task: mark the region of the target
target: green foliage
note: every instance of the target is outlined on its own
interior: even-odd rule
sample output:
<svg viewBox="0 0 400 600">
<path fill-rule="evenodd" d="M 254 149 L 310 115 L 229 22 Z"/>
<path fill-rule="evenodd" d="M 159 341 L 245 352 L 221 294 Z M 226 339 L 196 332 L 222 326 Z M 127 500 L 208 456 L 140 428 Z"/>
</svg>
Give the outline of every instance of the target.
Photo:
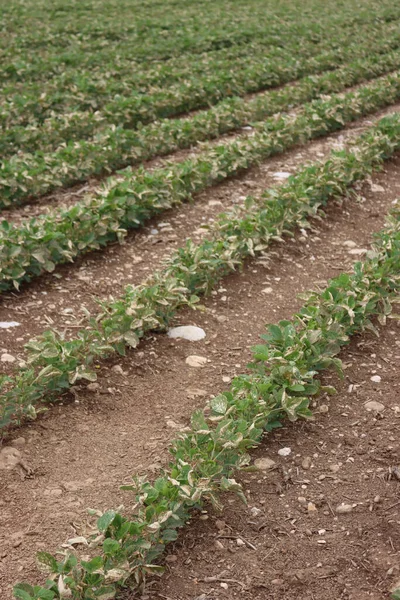
<svg viewBox="0 0 400 600">
<path fill-rule="evenodd" d="M 194 158 L 149 172 L 141 169 L 134 173 L 128 170 L 109 180 L 105 188 L 89 198 L 66 209 L 58 210 L 14 226 L 3 220 L 0 230 L 0 290 L 8 289 L 45 272 L 52 272 L 57 264 L 73 260 L 78 255 L 105 245 L 116 239 L 122 240 L 128 229 L 135 228 L 151 217 L 192 197 L 194 193 L 240 172 L 267 157 L 281 152 L 295 144 L 341 129 L 348 123 L 383 106 L 389 105 L 400 98 L 400 74 L 393 74 L 361 87 L 355 91 L 317 100 L 305 105 L 296 115 L 278 115 L 256 125 L 254 134 L 204 151 Z M 394 140 L 398 131 L 395 126 L 391 135 Z"/>
<path fill-rule="evenodd" d="M 313 418 L 309 408 L 310 399 L 321 391 L 321 384 L 317 377 L 319 372 L 340 363 L 336 356 L 349 337 L 369 327 L 373 316 L 384 317 L 390 313 L 392 300 L 397 299 L 400 287 L 400 211 L 391 215 L 385 228 L 378 237 L 374 248 L 364 263 L 357 263 L 352 274 L 343 274 L 331 281 L 323 292 L 310 294 L 309 299 L 292 321 L 282 321 L 276 325 L 269 325 L 262 344 L 254 349 L 254 362 L 251 373 L 234 378 L 230 391 L 213 398 L 206 410 L 193 413 L 190 430 L 171 443 L 171 463 L 152 484 L 144 477 L 133 477 L 133 484 L 123 488 L 133 494 L 137 509 L 132 517 L 112 511 L 105 512 L 97 522 L 97 530 L 87 541 L 94 555 L 88 560 L 68 553 L 61 562 L 43 552 L 39 558 L 52 573 L 45 587 L 34 588 L 26 584 L 19 584 L 14 591 L 15 597 L 24 600 L 70 597 L 74 600 L 112 599 L 120 586 L 141 587 L 147 575 L 162 572 L 162 567 L 157 562 L 167 543 L 176 539 L 177 532 L 190 518 L 191 511 L 210 501 L 217 509 L 221 509 L 220 492 L 234 492 L 246 501 L 244 491 L 234 478 L 234 471 L 242 468 L 249 463 L 248 451 L 259 443 L 264 432 L 280 424 L 286 418 L 292 421 Z M 42 596 L 50 591 L 56 595 Z"/>
</svg>

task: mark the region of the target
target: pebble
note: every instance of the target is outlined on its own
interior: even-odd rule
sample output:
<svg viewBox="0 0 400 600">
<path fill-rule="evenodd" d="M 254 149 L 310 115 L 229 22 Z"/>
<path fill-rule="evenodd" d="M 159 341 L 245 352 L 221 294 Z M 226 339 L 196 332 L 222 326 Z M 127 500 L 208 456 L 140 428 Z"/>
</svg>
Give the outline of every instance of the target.
<svg viewBox="0 0 400 600">
<path fill-rule="evenodd" d="M 329 468 L 331 472 L 336 473 L 339 471 L 340 467 L 339 465 L 335 464 L 332 465 L 331 464 Z"/>
<path fill-rule="evenodd" d="M 382 186 L 378 184 L 371 183 L 371 191 L 375 193 L 381 193 L 385 192 L 385 188 Z"/>
<path fill-rule="evenodd" d="M 375 383 L 380 383 L 381 381 L 381 377 L 378 375 L 375 375 L 371 376 L 370 380 Z"/>
<path fill-rule="evenodd" d="M 341 514 L 347 514 L 353 511 L 353 506 L 349 504 L 342 503 L 336 507 L 336 513 Z"/>
<path fill-rule="evenodd" d="M 305 505 L 307 502 L 306 498 L 302 496 L 300 496 L 298 497 L 298 501 L 301 505 Z"/>
<path fill-rule="evenodd" d="M 251 516 L 256 517 L 260 516 L 262 514 L 262 510 L 256 507 L 252 507 L 250 510 L 250 512 Z"/>
<path fill-rule="evenodd" d="M 355 248 L 357 245 L 354 241 L 350 240 L 346 240 L 343 244 L 343 246 L 350 248 Z"/>
<path fill-rule="evenodd" d="M 364 248 L 354 248 L 352 249 L 351 249 L 347 252 L 351 255 L 360 256 L 367 254 L 368 250 Z"/>
<path fill-rule="evenodd" d="M 94 392 L 100 389 L 100 384 L 95 382 L 91 383 L 90 382 L 87 386 L 88 391 L 93 392 Z"/>
<path fill-rule="evenodd" d="M 11 321 L 7 322 L 8 321 L 0 321 L 0 328 L 8 329 L 6 328 L 8 328 L 20 326 L 20 323 L 15 321 Z"/>
<path fill-rule="evenodd" d="M 223 544 L 218 540 L 215 540 L 214 545 L 216 548 L 216 549 L 220 550 L 224 550 L 225 548 Z"/>
<path fill-rule="evenodd" d="M 382 403 L 377 401 L 372 400 L 365 403 L 364 406 L 367 411 L 370 411 L 379 413 L 383 411 L 384 411 L 385 407 Z"/>
<path fill-rule="evenodd" d="M 191 355 L 186 358 L 186 364 L 192 367 L 196 367 L 199 368 L 204 367 L 207 362 L 207 358 L 201 356 L 195 355 Z"/>
<path fill-rule="evenodd" d="M 245 542 L 240 538 L 237 538 L 236 541 L 236 545 L 240 547 L 245 546 Z"/>
<path fill-rule="evenodd" d="M 273 177 L 277 179 L 286 179 L 290 177 L 292 173 L 283 171 L 279 171 L 274 173 L 273 172 Z"/>
<path fill-rule="evenodd" d="M 15 439 L 10 443 L 11 445 L 12 446 L 16 448 L 20 448 L 24 447 L 26 443 L 26 439 L 23 437 L 19 437 Z"/>
<path fill-rule="evenodd" d="M 266 294 L 271 294 L 273 292 L 273 288 L 271 287 L 268 287 L 264 288 L 261 292 L 261 293 Z"/>
<path fill-rule="evenodd" d="M 1 362 L 6 363 L 13 363 L 17 360 L 16 359 L 13 355 L 6 353 L 5 353 L 1 355 L 0 360 Z"/>
<path fill-rule="evenodd" d="M 317 512 L 317 508 L 315 504 L 311 502 L 309 502 L 307 506 L 308 513 Z"/>
<path fill-rule="evenodd" d="M 165 560 L 166 560 L 167 563 L 171 563 L 176 562 L 178 558 L 177 555 L 171 554 L 172 555 L 168 555 Z"/>
<path fill-rule="evenodd" d="M 303 458 L 301 465 L 303 469 L 308 470 L 311 466 L 311 457 L 307 457 L 309 456 Z"/>
<path fill-rule="evenodd" d="M 321 404 L 319 408 L 319 412 L 323 414 L 327 414 L 329 411 L 329 406 L 325 404 Z"/>
<path fill-rule="evenodd" d="M 287 447 L 285 447 L 278 450 L 278 455 L 285 457 L 289 456 L 291 453 L 291 448 Z"/>
<path fill-rule="evenodd" d="M 205 332 L 201 327 L 190 326 L 182 326 L 176 327 L 169 329 L 167 336 L 174 339 L 178 338 L 183 339 L 190 341 L 198 341 L 203 339 L 207 336 Z"/>
<path fill-rule="evenodd" d="M 276 464 L 277 463 L 273 460 L 266 457 L 262 457 L 264 458 L 259 458 L 254 461 L 254 464 L 257 469 L 264 471 L 270 470 L 274 468 Z"/>
<path fill-rule="evenodd" d="M 220 587 L 226 590 L 229 588 L 228 584 L 224 582 L 221 582 L 220 585 Z"/>
</svg>

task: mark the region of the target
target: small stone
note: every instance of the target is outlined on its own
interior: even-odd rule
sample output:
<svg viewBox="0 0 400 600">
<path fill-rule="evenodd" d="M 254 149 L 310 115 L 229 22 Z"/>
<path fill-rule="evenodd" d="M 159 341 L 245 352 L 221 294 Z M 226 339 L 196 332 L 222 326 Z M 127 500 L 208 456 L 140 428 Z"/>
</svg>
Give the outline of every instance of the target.
<svg viewBox="0 0 400 600">
<path fill-rule="evenodd" d="M 218 540 L 215 540 L 214 545 L 217 550 L 225 550 L 225 548 L 223 544 Z"/>
<path fill-rule="evenodd" d="M 227 376 L 223 376 L 222 379 L 223 382 L 226 383 L 230 383 L 231 379 L 231 377 Z"/>
<path fill-rule="evenodd" d="M 271 579 L 271 584 L 274 585 L 278 586 L 283 584 L 285 580 L 277 578 L 272 580 Z"/>
<path fill-rule="evenodd" d="M 381 377 L 378 375 L 375 375 L 371 376 L 370 380 L 375 383 L 380 383 L 381 381 Z"/>
<path fill-rule="evenodd" d="M 250 512 L 251 516 L 256 517 L 260 516 L 262 514 L 262 510 L 256 507 L 252 507 L 250 510 Z"/>
<path fill-rule="evenodd" d="M 326 530 L 324 529 L 320 529 L 319 531 L 318 529 L 318 534 L 320 535 L 324 535 L 326 534 Z"/>
<path fill-rule="evenodd" d="M 191 355 L 186 358 L 186 364 L 192 367 L 199 368 L 200 368 L 204 367 L 207 362 L 207 358 L 201 356 L 195 355 Z"/>
<path fill-rule="evenodd" d="M 20 326 L 20 323 L 15 321 L 0 321 L 0 328 L 8 329 L 8 328 Z"/>
<path fill-rule="evenodd" d="M 113 371 L 113 372 L 121 375 L 125 375 L 125 373 L 122 368 L 121 365 L 117 364 L 110 369 Z"/>
<path fill-rule="evenodd" d="M 220 587 L 226 590 L 229 588 L 228 584 L 225 582 L 221 582 L 220 585 Z"/>
<path fill-rule="evenodd" d="M 341 514 L 347 514 L 353 511 L 353 506 L 349 504 L 342 503 L 336 507 L 336 513 Z"/>
<path fill-rule="evenodd" d="M 262 292 L 260 293 L 267 294 L 265 295 L 270 294 L 273 292 L 273 288 L 271 287 L 267 287 L 260 291 Z"/>
<path fill-rule="evenodd" d="M 357 256 L 361 256 L 367 254 L 368 250 L 364 248 L 353 248 L 348 251 L 349 254 L 352 255 Z"/>
<path fill-rule="evenodd" d="M 303 458 L 301 465 L 303 469 L 308 470 L 311 466 L 311 457 L 307 457 L 309 456 Z"/>
<path fill-rule="evenodd" d="M 256 468 L 263 471 L 267 471 L 272 469 L 276 466 L 276 462 L 266 457 L 262 457 L 264 458 L 259 458 L 254 461 L 254 464 Z"/>
<path fill-rule="evenodd" d="M 15 439 L 9 444 L 13 447 L 17 448 L 21 448 L 25 446 L 26 444 L 26 439 L 23 437 L 19 437 Z"/>
<path fill-rule="evenodd" d="M 241 547 L 245 546 L 245 542 L 240 538 L 237 538 L 236 541 L 236 545 L 240 547 Z"/>
<path fill-rule="evenodd" d="M 279 171 L 274 173 L 273 172 L 273 177 L 277 179 L 286 179 L 290 177 L 292 173 L 283 171 Z"/>
<path fill-rule="evenodd" d="M 62 314 L 69 315 L 74 313 L 74 312 L 73 308 L 65 308 L 62 312 L 64 313 Z"/>
<path fill-rule="evenodd" d="M 357 245 L 354 241 L 350 240 L 345 240 L 347 241 L 343 242 L 343 246 L 350 248 L 355 248 Z"/>
<path fill-rule="evenodd" d="M 166 556 L 166 561 L 167 563 L 171 563 L 176 562 L 178 558 L 177 555 L 171 554 Z"/>
<path fill-rule="evenodd" d="M 218 519 L 217 519 L 215 523 L 215 525 L 218 530 L 219 531 L 223 531 L 225 529 L 226 525 L 225 521 Z"/>
<path fill-rule="evenodd" d="M 202 328 L 194 326 L 181 326 L 172 328 L 168 332 L 168 337 L 175 339 L 179 338 L 180 339 L 184 339 L 190 341 L 198 341 L 203 339 L 206 337 L 206 333 Z"/>
<path fill-rule="evenodd" d="M 317 508 L 315 504 L 311 502 L 309 502 L 307 506 L 307 509 L 309 513 L 317 512 Z"/>
<path fill-rule="evenodd" d="M 372 400 L 365 403 L 364 406 L 367 411 L 371 411 L 374 412 L 379 413 L 384 411 L 385 407 L 382 403 L 377 401 Z"/>
<path fill-rule="evenodd" d="M 336 473 L 339 471 L 340 467 L 339 465 L 335 464 L 332 465 L 331 464 L 329 468 L 331 472 Z"/>
<path fill-rule="evenodd" d="M 371 191 L 375 193 L 381 193 L 385 192 L 385 188 L 382 186 L 378 184 L 371 183 L 370 188 L 371 186 Z"/>
<path fill-rule="evenodd" d="M 171 419 L 168 419 L 166 422 L 167 427 L 171 428 L 172 429 L 176 429 L 178 430 L 184 428 L 184 425 L 178 423 Z"/>
<path fill-rule="evenodd" d="M 5 353 L 1 355 L 0 360 L 1 362 L 6 363 L 13 363 L 17 360 L 16 359 L 13 355 L 6 353 Z"/>
<path fill-rule="evenodd" d="M 307 502 L 306 498 L 302 496 L 300 496 L 297 498 L 298 502 L 302 505 L 305 505 Z"/>
<path fill-rule="evenodd" d="M 291 453 L 291 448 L 287 447 L 285 447 L 278 450 L 278 455 L 285 457 L 289 456 Z"/>
<path fill-rule="evenodd" d="M 325 404 L 321 404 L 319 408 L 319 412 L 323 414 L 327 414 L 329 411 L 329 406 Z"/>
<path fill-rule="evenodd" d="M 89 383 L 87 386 L 87 390 L 91 392 L 95 392 L 99 390 L 100 388 L 100 384 L 96 382 L 92 382 L 94 383 Z"/>
<path fill-rule="evenodd" d="M 61 497 L 63 493 L 62 489 L 60 488 L 51 488 L 53 489 L 48 489 L 44 490 L 44 496 L 53 497 Z"/>
</svg>

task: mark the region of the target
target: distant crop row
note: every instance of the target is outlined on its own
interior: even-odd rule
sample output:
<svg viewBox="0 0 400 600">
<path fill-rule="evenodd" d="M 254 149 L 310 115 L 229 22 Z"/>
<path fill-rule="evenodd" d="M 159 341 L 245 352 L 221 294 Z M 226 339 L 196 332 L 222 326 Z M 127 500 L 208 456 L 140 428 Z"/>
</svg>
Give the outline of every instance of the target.
<svg viewBox="0 0 400 600">
<path fill-rule="evenodd" d="M 32 154 L 20 154 L 9 160 L 4 160 L 0 169 L 0 208 L 28 201 L 32 198 L 43 195 L 59 187 L 71 185 L 92 176 L 144 161 L 156 156 L 165 155 L 179 149 L 191 147 L 200 141 L 214 138 L 254 122 L 261 121 L 277 112 L 288 110 L 323 94 L 330 94 L 382 75 L 400 67 L 400 50 L 388 54 L 376 55 L 350 63 L 339 69 L 316 76 L 305 77 L 293 85 L 270 91 L 251 99 L 230 98 L 207 110 L 183 119 L 166 120 L 145 126 L 137 130 L 128 130 L 121 127 L 107 129 L 90 140 L 85 140 L 62 146 L 57 150 Z M 23 145 L 33 143 L 35 138 L 43 147 L 46 143 L 45 131 L 22 129 L 24 135 L 29 141 L 24 140 Z M 49 132 L 50 139 L 61 133 L 56 129 Z M 92 115 L 92 121 L 86 121 L 94 127 L 96 117 Z M 71 119 L 71 130 L 76 122 L 74 115 Z M 6 134 L 11 136 L 13 129 Z"/>
<path fill-rule="evenodd" d="M 339 38 L 343 30 L 356 32 L 367 25 L 371 31 L 378 29 L 382 23 L 391 22 L 400 18 L 400 9 L 394 4 L 384 0 L 378 4 L 364 0 L 364 6 L 357 5 L 341 6 L 341 11 L 334 11 L 327 3 L 318 2 L 316 7 L 303 7 L 299 11 L 289 5 L 281 6 L 276 3 L 272 11 L 262 2 L 253 0 L 245 5 L 240 2 L 235 2 L 235 18 L 231 17 L 232 5 L 225 1 L 192 5 L 174 1 L 169 9 L 166 1 L 163 12 L 156 6 L 144 2 L 118 3 L 95 2 L 89 18 L 85 6 L 81 7 L 71 1 L 67 12 L 60 2 L 52 2 L 50 6 L 28 0 L 23 7 L 20 2 L 15 2 L 11 10 L 3 5 L 1 10 L 3 33 L 0 39 L 0 82 L 25 82 L 29 80 L 47 81 L 53 75 L 57 76 L 69 69 L 100 70 L 119 61 L 131 61 L 134 69 L 140 68 L 140 62 L 166 61 L 172 57 L 185 58 L 182 62 L 191 61 L 198 54 L 248 44 L 258 40 L 268 47 L 286 48 L 296 42 L 300 55 L 305 41 L 311 40 L 316 44 L 329 38 Z"/>
<path fill-rule="evenodd" d="M 0 156 L 4 157 L 19 150 L 34 151 L 43 136 L 44 146 L 51 144 L 55 147 L 61 142 L 85 138 L 111 124 L 126 128 L 132 128 L 162 118 L 170 118 L 189 111 L 214 105 L 226 97 L 239 96 L 283 84 L 308 74 L 319 73 L 327 69 L 333 69 L 344 63 L 376 53 L 385 53 L 400 46 L 400 29 L 392 25 L 390 31 L 385 31 L 374 36 L 374 32 L 355 32 L 349 43 L 343 45 L 340 39 L 333 49 L 331 39 L 316 47 L 310 42 L 299 59 L 295 51 L 282 50 L 271 54 L 259 50 L 252 55 L 219 62 L 200 73 L 196 73 L 170 85 L 152 86 L 148 92 L 143 93 L 137 86 L 137 73 L 133 78 L 123 77 L 119 84 L 118 76 L 109 78 L 99 86 L 83 80 L 81 89 L 76 83 L 71 83 L 71 89 L 51 88 L 48 93 L 41 86 L 32 92 L 22 90 L 13 95 L 5 94 L 0 104 L 0 123 L 2 127 L 0 138 Z"/>
<path fill-rule="evenodd" d="M 101 303 L 102 311 L 97 317 L 89 317 L 88 326 L 79 331 L 75 338 L 66 340 L 59 332 L 48 331 L 27 344 L 27 366 L 12 377 L 2 377 L 3 393 L 0 404 L 0 430 L 27 418 L 34 418 L 37 411 L 43 410 L 43 401 L 54 399 L 78 380 L 94 381 L 97 375 L 93 367 L 95 362 L 116 352 L 124 355 L 126 347 L 135 347 L 146 332 L 164 329 L 181 306 L 196 304 L 199 295 L 208 292 L 219 279 L 242 264 L 246 258 L 265 251 L 272 240 L 280 240 L 297 225 L 306 226 L 306 221 L 331 199 L 340 197 L 354 182 L 364 178 L 400 148 L 400 116 L 395 114 L 382 120 L 359 138 L 353 150 L 333 154 L 329 161 L 308 166 L 285 185 L 266 193 L 261 199 L 247 203 L 246 211 L 221 216 L 211 231 L 211 237 L 197 246 L 190 242 L 173 255 L 165 267 L 139 287 L 128 286 L 118 299 Z"/>
<path fill-rule="evenodd" d="M 192 197 L 194 193 L 247 169 L 261 160 L 285 150 L 294 145 L 343 128 L 348 123 L 364 115 L 369 114 L 400 99 L 400 74 L 382 78 L 351 92 L 317 100 L 303 106 L 301 111 L 294 115 L 279 115 L 259 124 L 252 135 L 213 148 L 185 161 L 151 171 L 139 170 L 134 173 L 128 170 L 108 182 L 107 186 L 96 194 L 66 209 L 56 210 L 44 216 L 16 225 L 3 221 L 0 229 L 0 289 L 7 289 L 39 275 L 46 271 L 53 271 L 57 264 L 72 260 L 78 255 L 105 245 L 117 239 L 121 240 L 129 229 L 135 228 L 151 217 Z"/>
<path fill-rule="evenodd" d="M 61 560 L 46 552 L 38 552 L 38 561 L 50 575 L 44 587 L 21 583 L 14 586 L 14 597 L 20 600 L 49 600 L 67 598 L 74 600 L 112 600 L 121 587 L 140 589 L 149 574 L 160 573 L 163 569 L 158 561 L 167 544 L 177 539 L 179 530 L 189 521 L 193 509 L 199 509 L 209 502 L 217 509 L 222 509 L 221 493 L 235 493 L 246 502 L 244 490 L 234 478 L 236 472 L 250 463 L 249 450 L 257 446 L 265 433 L 282 424 L 284 420 L 308 419 L 312 417 L 310 406 L 312 398 L 322 393 L 335 393 L 334 388 L 323 386 L 318 375 L 328 369 L 343 370 L 338 354 L 354 335 L 371 328 L 375 329 L 372 319 L 377 317 L 383 324 L 400 292 L 400 214 L 395 211 L 377 238 L 370 258 L 355 265 L 352 274 L 344 273 L 330 281 L 322 292 L 312 294 L 292 321 L 282 321 L 275 325 L 269 325 L 261 343 L 253 349 L 253 364 L 251 372 L 234 378 L 229 391 L 214 397 L 205 409 L 194 412 L 188 429 L 172 442 L 170 449 L 171 461 L 152 484 L 146 477 L 133 477 L 133 483 L 120 488 L 134 494 L 128 503 L 136 507 L 133 514 L 121 509 L 97 513 L 97 526 L 84 542 L 83 551 L 66 552 Z"/>
</svg>

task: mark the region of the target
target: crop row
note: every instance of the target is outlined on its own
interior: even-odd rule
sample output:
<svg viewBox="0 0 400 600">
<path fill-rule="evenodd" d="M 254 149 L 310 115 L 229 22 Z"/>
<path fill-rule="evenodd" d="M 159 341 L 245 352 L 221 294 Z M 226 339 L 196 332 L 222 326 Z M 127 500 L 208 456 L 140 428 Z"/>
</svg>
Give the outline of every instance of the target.
<svg viewBox="0 0 400 600">
<path fill-rule="evenodd" d="M 137 9 L 135 15 L 136 23 L 132 23 L 130 15 L 130 26 L 125 23 L 114 29 L 111 40 L 107 43 L 107 31 L 111 20 L 95 20 L 96 35 L 91 38 L 86 24 L 85 33 L 74 27 L 73 40 L 69 45 L 64 13 L 62 25 L 62 48 L 52 46 L 51 38 L 58 37 L 50 34 L 48 43 L 34 32 L 35 45 L 28 43 L 33 33 L 26 30 L 26 17 L 19 20 L 18 25 L 22 22 L 24 27 L 9 37 L 5 34 L 0 42 L 5 42 L 1 52 L 0 82 L 36 80 L 46 82 L 51 75 L 74 69 L 99 70 L 106 64 L 112 64 L 116 60 L 135 61 L 134 68 L 141 69 L 140 62 L 164 61 L 170 57 L 181 59 L 183 53 L 186 61 L 194 62 L 196 55 L 247 44 L 256 41 L 270 47 L 284 48 L 300 42 L 299 53 L 302 49 L 302 43 L 308 40 L 318 43 L 329 38 L 339 38 L 344 30 L 356 32 L 367 25 L 371 30 L 379 28 L 384 23 L 399 19 L 400 13 L 399 7 L 376 6 L 370 11 L 362 11 L 353 7 L 332 13 L 324 10 L 313 16 L 313 27 L 309 25 L 310 16 L 307 10 L 294 14 L 287 5 L 283 11 L 276 7 L 272 13 L 259 3 L 251 2 L 251 9 L 244 11 L 243 7 L 235 6 L 235 18 L 231 19 L 229 3 L 218 2 L 215 7 L 188 7 L 193 17 L 191 21 L 184 17 L 187 7 L 178 11 L 173 8 L 167 18 L 166 11 L 158 24 L 152 6 L 152 24 L 148 17 L 141 26 L 137 27 Z M 163 46 L 173 51 L 163 52 Z M 100 14 L 104 17 L 104 6 Z M 171 21 L 167 26 L 166 19 Z"/>
<path fill-rule="evenodd" d="M 357 90 L 306 104 L 298 114 L 278 116 L 258 125 L 253 134 L 203 152 L 196 156 L 170 166 L 149 171 L 140 169 L 134 173 L 127 171 L 108 181 L 108 185 L 96 194 L 66 209 L 57 210 L 14 226 L 5 220 L 0 224 L 0 290 L 4 290 L 47 272 L 52 272 L 58 264 L 68 261 L 73 261 L 76 256 L 105 245 L 117 239 L 122 240 L 127 230 L 140 226 L 143 222 L 169 208 L 191 198 L 193 194 L 242 171 L 270 156 L 284 151 L 294 145 L 343 128 L 348 123 L 400 99 L 400 75 L 396 74 L 373 82 Z"/>
<path fill-rule="evenodd" d="M 400 50 L 387 54 L 373 56 L 353 62 L 335 71 L 304 78 L 295 85 L 289 85 L 277 90 L 270 91 L 251 99 L 234 98 L 225 100 L 209 110 L 198 113 L 187 119 L 168 119 L 145 126 L 137 130 L 127 130 L 122 127 L 109 128 L 92 139 L 68 144 L 53 152 L 30 154 L 20 154 L 9 160 L 3 160 L 0 170 L 0 208 L 28 201 L 32 197 L 41 196 L 61 186 L 71 185 L 89 177 L 147 160 L 155 156 L 165 155 L 181 148 L 188 148 L 197 143 L 237 129 L 251 122 L 261 121 L 279 111 L 284 111 L 311 100 L 319 95 L 338 92 L 349 86 L 373 79 L 400 67 Z M 37 138 L 44 145 L 45 141 L 43 129 L 36 129 Z M 34 132 L 24 129 L 26 138 Z M 51 131 L 53 138 L 59 132 Z"/>
<path fill-rule="evenodd" d="M 383 324 L 400 292 L 400 213 L 393 213 L 386 226 L 377 237 L 371 257 L 355 265 L 352 274 L 343 273 L 329 282 L 327 288 L 319 293 L 313 293 L 292 320 L 268 326 L 262 343 L 253 349 L 253 364 L 251 373 L 234 378 L 229 391 L 214 397 L 204 409 L 193 412 L 189 428 L 172 442 L 170 449 L 171 460 L 168 466 L 153 483 L 142 477 L 133 477 L 133 485 L 125 485 L 120 488 L 134 494 L 135 511 L 133 515 L 122 509 L 98 514 L 97 526 L 85 541 L 84 554 L 67 552 L 61 560 L 46 552 L 39 552 L 38 561 L 51 574 L 44 587 L 19 584 L 14 588 L 14 597 L 20 600 L 49 600 L 68 597 L 72 600 L 112 600 L 120 587 L 140 588 L 148 574 L 159 573 L 163 570 L 158 561 L 167 544 L 177 539 L 179 530 L 189 521 L 193 509 L 199 509 L 207 502 L 221 510 L 221 493 L 234 492 L 246 502 L 244 490 L 234 478 L 235 472 L 250 463 L 249 450 L 257 446 L 265 433 L 282 424 L 285 419 L 311 418 L 310 401 L 320 393 L 335 393 L 334 387 L 323 386 L 317 375 L 326 369 L 342 370 L 339 352 L 353 335 L 374 327 L 371 319 L 377 316 Z"/>
<path fill-rule="evenodd" d="M 374 37 L 371 31 L 367 37 L 360 32 L 352 37 L 351 43 L 331 49 L 332 41 L 327 41 L 321 48 L 321 54 L 314 56 L 312 44 L 301 60 L 293 53 L 281 51 L 278 57 L 259 52 L 252 57 L 245 57 L 236 61 L 227 61 L 224 68 L 216 68 L 202 75 L 196 74 L 168 87 L 155 87 L 143 94 L 129 83 L 129 78 L 123 79 L 124 95 L 116 94 L 113 82 L 103 88 L 103 93 L 95 86 L 91 93 L 90 88 L 79 91 L 73 84 L 71 91 L 52 89 L 48 95 L 41 90 L 39 95 L 35 93 L 19 94 L 8 97 L 0 104 L 0 125 L 9 131 L 4 132 L 0 148 L 6 152 L 10 152 L 15 142 L 14 152 L 18 149 L 18 136 L 26 140 L 26 134 L 18 127 L 14 133 L 14 127 L 27 125 L 31 128 L 33 137 L 40 135 L 40 125 L 44 122 L 46 138 L 54 130 L 58 140 L 78 139 L 87 136 L 108 124 L 122 125 L 127 128 L 135 127 L 140 123 L 147 123 L 156 119 L 176 116 L 194 109 L 200 109 L 215 104 L 224 98 L 253 92 L 289 82 L 301 76 L 334 68 L 347 61 L 367 56 L 372 53 L 384 53 L 399 46 L 400 40 L 399 27 L 393 26 L 388 35 Z M 17 141 L 13 142 L 13 136 L 17 136 Z"/>
<path fill-rule="evenodd" d="M 216 282 L 229 272 L 235 269 L 249 256 L 265 251 L 271 240 L 279 240 L 297 225 L 305 225 L 306 220 L 330 199 L 340 197 L 354 182 L 363 178 L 400 148 L 400 116 L 393 115 L 382 120 L 358 139 L 358 144 L 353 151 L 333 153 L 330 160 L 307 167 L 285 185 L 264 194 L 262 198 L 247 205 L 244 215 L 239 212 L 221 216 L 211 233 L 211 238 L 197 246 L 190 242 L 171 257 L 164 268 L 138 287 L 128 286 L 118 299 L 101 303 L 102 312 L 95 317 L 88 316 L 88 326 L 78 332 L 75 338 L 66 340 L 63 335 L 51 330 L 32 340 L 25 346 L 27 366 L 12 377 L 2 377 L 3 394 L 0 406 L 0 426 L 3 430 L 11 424 L 16 424 L 24 418 L 35 418 L 37 410 L 43 410 L 43 401 L 51 399 L 82 379 L 92 381 L 96 379 L 93 363 L 115 352 L 123 355 L 127 347 L 135 347 L 147 331 L 164 329 L 181 306 L 196 304 L 199 295 L 208 292 Z"/>
</svg>

